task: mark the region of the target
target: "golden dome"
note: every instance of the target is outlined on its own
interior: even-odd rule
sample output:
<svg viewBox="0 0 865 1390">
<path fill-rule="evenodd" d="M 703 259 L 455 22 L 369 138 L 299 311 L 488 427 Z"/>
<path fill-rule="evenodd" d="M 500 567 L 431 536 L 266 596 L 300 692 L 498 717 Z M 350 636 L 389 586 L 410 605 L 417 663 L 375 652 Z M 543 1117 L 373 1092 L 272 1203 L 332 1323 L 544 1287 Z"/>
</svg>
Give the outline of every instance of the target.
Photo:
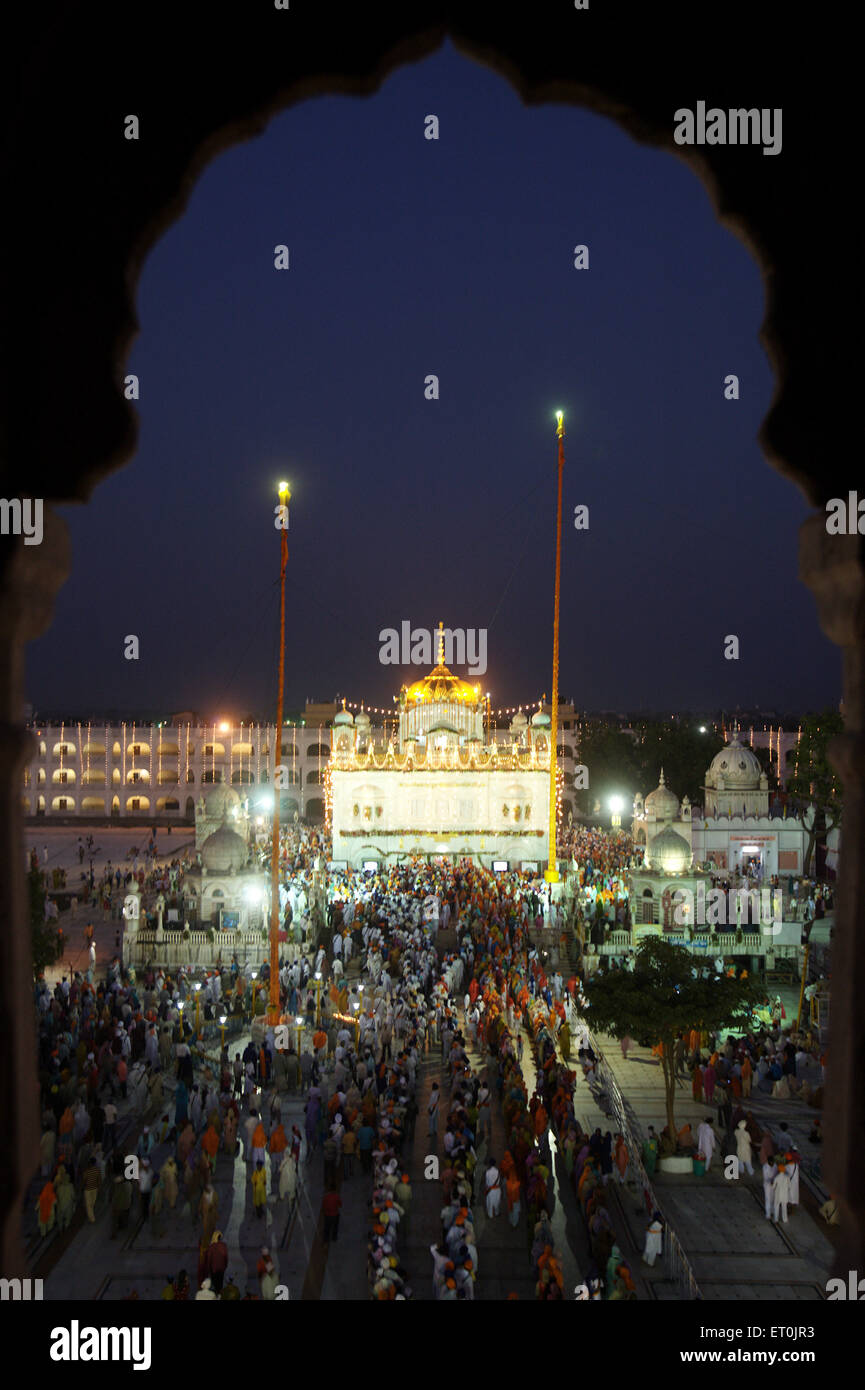
<svg viewBox="0 0 865 1390">
<path fill-rule="evenodd" d="M 456 702 L 468 705 L 478 705 L 482 699 L 479 685 L 474 686 L 456 676 L 440 661 L 427 676 L 404 688 L 406 705 L 437 702 Z"/>
</svg>

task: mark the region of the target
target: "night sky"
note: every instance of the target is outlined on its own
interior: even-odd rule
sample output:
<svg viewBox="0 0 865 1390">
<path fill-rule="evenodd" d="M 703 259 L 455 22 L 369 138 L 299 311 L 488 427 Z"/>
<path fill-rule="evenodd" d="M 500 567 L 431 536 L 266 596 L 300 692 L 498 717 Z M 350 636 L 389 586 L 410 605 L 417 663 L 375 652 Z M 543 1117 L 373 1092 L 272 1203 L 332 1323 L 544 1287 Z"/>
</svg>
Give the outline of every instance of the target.
<svg viewBox="0 0 865 1390">
<path fill-rule="evenodd" d="M 338 695 L 380 706 L 423 671 L 379 664 L 379 630 L 401 624 L 488 629 L 488 672 L 480 679 L 495 706 L 532 702 L 551 689 L 557 406 L 566 420 L 560 692 L 584 710 L 771 708 L 787 711 L 838 704 L 840 655 L 819 632 L 813 598 L 796 577 L 796 529 L 809 512 L 804 498 L 766 463 L 755 440 L 774 388 L 758 333 L 764 310 L 762 280 L 748 251 L 717 222 L 704 188 L 680 160 L 635 144 L 612 123 L 569 106 L 524 107 L 505 81 L 446 47 L 430 60 L 398 70 L 374 98 L 310 99 L 274 120 L 264 135 L 221 156 L 202 175 L 185 214 L 150 253 L 138 289 L 139 336 L 126 369 L 141 377 L 139 450 L 130 465 L 100 486 L 89 506 L 63 508 L 72 535 L 74 574 L 57 599 L 54 627 L 30 649 L 27 695 L 37 709 L 74 713 L 198 711 L 206 717 L 275 717 L 279 539 L 272 517 L 278 478 L 292 483 L 287 600 L 286 707 Z M 742 399 L 724 400 L 723 378 L 738 373 Z M 589 244 L 590 270 L 572 268 L 576 244 Z M 590 530 L 573 529 L 575 505 L 590 506 Z M 139 635 L 140 660 L 123 659 L 124 636 Z M 290 270 L 275 271 L 273 247 L 289 245 Z M 740 660 L 724 660 L 725 635 L 740 637 Z M 440 140 L 424 139 L 426 114 L 439 116 Z M 440 400 L 424 399 L 424 378 L 439 376 Z"/>
</svg>

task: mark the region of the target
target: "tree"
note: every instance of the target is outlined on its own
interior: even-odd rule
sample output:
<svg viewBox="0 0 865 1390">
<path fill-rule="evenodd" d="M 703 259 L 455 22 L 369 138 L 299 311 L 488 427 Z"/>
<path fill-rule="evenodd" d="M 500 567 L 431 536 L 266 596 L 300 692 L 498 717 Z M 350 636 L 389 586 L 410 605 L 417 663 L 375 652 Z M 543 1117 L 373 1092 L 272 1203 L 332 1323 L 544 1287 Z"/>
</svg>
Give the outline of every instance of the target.
<svg viewBox="0 0 865 1390">
<path fill-rule="evenodd" d="M 58 939 L 57 930 L 53 923 L 46 921 L 44 913 L 46 894 L 41 872 L 35 864 L 30 870 L 28 877 L 29 909 L 32 957 L 34 977 L 38 977 L 48 966 L 56 961 L 58 953 Z"/>
<path fill-rule="evenodd" d="M 641 786 L 639 762 L 634 741 L 631 735 L 603 722 L 593 721 L 581 731 L 579 743 L 579 762 L 588 769 L 588 788 L 575 788 L 573 795 L 576 807 L 582 814 L 589 815 L 596 801 L 600 800 L 602 808 L 611 794 L 620 794 L 627 802 Z"/>
<path fill-rule="evenodd" d="M 661 767 L 664 771 L 666 784 L 681 801 L 686 795 L 691 803 L 702 805 L 705 775 L 713 757 L 724 747 L 723 738 L 711 729 L 701 734 L 699 728 L 688 724 L 647 722 L 636 726 L 639 741 L 637 750 L 640 767 L 640 790 L 645 794 L 657 787 Z"/>
<path fill-rule="evenodd" d="M 804 866 L 806 876 L 810 874 L 811 863 L 818 835 L 828 835 L 830 831 L 840 825 L 843 807 L 841 780 L 829 762 L 828 750 L 831 740 L 840 735 L 844 728 L 842 715 L 837 711 L 830 709 L 816 715 L 809 715 L 803 720 L 798 744 L 787 753 L 788 768 L 792 764 L 792 774 L 788 772 L 786 788 L 802 814 L 812 802 L 816 813 L 810 824 L 806 821 L 809 837 Z"/>
<path fill-rule="evenodd" d="M 621 967 L 593 979 L 586 987 L 590 1022 L 594 1029 L 618 1039 L 629 1036 L 642 1046 L 662 1045 L 662 1065 L 665 1089 L 667 1122 L 670 1134 L 675 1137 L 675 1048 L 679 1033 L 696 1028 L 713 1032 L 740 1021 L 744 1027 L 761 995 L 757 985 L 717 974 L 713 963 L 700 960 L 685 948 L 653 936 L 644 939 L 638 948 L 633 971 Z"/>
</svg>

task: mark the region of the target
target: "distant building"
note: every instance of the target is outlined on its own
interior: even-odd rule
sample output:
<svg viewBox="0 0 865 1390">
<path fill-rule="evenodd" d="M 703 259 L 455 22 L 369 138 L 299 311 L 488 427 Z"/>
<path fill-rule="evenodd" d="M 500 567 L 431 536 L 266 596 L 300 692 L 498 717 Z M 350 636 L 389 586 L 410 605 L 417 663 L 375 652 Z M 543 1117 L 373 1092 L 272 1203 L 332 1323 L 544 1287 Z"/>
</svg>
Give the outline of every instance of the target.
<svg viewBox="0 0 865 1390">
<path fill-rule="evenodd" d="M 733 874 L 753 872 L 765 883 L 772 875 L 802 874 L 808 838 L 807 820 L 770 814 L 767 778 L 757 757 L 734 736 L 714 757 L 705 777 L 703 808 L 692 809 L 686 797 L 681 803 L 665 782 L 662 769 L 658 788 L 645 798 L 635 797 L 632 833 L 636 844 L 645 848 L 647 858 L 651 857 L 653 838 L 665 829 L 673 830 L 687 843 L 695 863 Z"/>
<path fill-rule="evenodd" d="M 324 773 L 330 758 L 329 738 L 317 728 L 284 726 L 280 740 L 274 724 L 232 724 L 224 721 L 208 724 L 83 723 L 30 726 L 36 749 L 23 774 L 22 803 L 24 815 L 62 822 L 71 819 L 86 821 L 139 820 L 193 823 L 198 796 L 215 784 L 225 783 L 249 799 L 251 812 L 265 812 L 273 807 L 275 768 L 281 765 L 280 814 L 324 821 Z"/>
</svg>

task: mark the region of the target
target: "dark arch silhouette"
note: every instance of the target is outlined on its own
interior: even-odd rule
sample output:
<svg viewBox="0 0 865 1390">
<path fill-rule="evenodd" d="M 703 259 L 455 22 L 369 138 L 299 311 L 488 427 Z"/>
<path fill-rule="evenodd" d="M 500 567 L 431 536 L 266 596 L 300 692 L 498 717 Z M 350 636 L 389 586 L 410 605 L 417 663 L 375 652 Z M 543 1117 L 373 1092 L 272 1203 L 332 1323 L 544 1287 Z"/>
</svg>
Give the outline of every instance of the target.
<svg viewBox="0 0 865 1390">
<path fill-rule="evenodd" d="M 19 13 L 18 71 L 1 96 L 13 137 L 3 148 L 3 185 L 9 207 L 0 262 L 12 365 L 4 380 L 4 497 L 33 495 L 34 478 L 47 505 L 43 546 L 25 549 L 19 537 L 0 539 L 0 611 L 11 616 L 0 629 L 3 717 L 0 757 L 5 794 L 0 819 L 13 869 L 0 886 L 0 918 L 26 920 L 26 888 L 16 844 L 21 830 L 20 774 L 31 740 L 19 721 L 23 698 L 21 647 L 49 626 L 54 596 L 69 572 L 67 532 L 49 504 L 89 498 L 98 482 L 131 458 L 138 433 L 134 409 L 121 393 L 122 368 L 136 330 L 134 291 L 146 252 L 181 213 L 201 170 L 220 151 L 259 132 L 274 113 L 318 93 L 371 94 L 398 65 L 430 55 L 448 35 L 463 54 L 501 73 L 526 102 L 572 102 L 612 118 L 634 138 L 682 157 L 704 182 L 720 220 L 747 244 L 763 272 L 767 305 L 761 336 L 776 375 L 776 395 L 759 437 L 769 462 L 796 483 L 815 508 L 857 486 L 862 467 L 856 450 L 833 446 L 841 397 L 837 361 L 826 330 L 825 305 L 848 302 L 842 183 L 831 187 L 825 171 L 835 137 L 818 113 L 837 109 L 832 25 L 792 27 L 788 7 L 773 0 L 747 11 L 747 44 L 738 24 L 709 16 L 710 29 L 689 45 L 684 73 L 680 37 L 695 32 L 693 0 L 675 0 L 662 11 L 643 3 L 550 11 L 536 27 L 522 10 L 471 3 L 387 9 L 330 6 L 295 12 L 250 6 L 241 23 L 222 24 L 211 5 L 203 25 L 199 8 L 153 4 L 131 43 L 106 4 L 71 9 L 49 2 Z M 816 595 L 824 631 L 845 651 L 845 732 L 834 753 L 845 791 L 845 846 L 837 898 L 833 969 L 833 1049 L 826 1117 L 826 1171 L 843 1207 L 838 1269 L 865 1267 L 865 1197 L 857 1170 L 865 1139 L 858 1064 L 865 1047 L 865 1013 L 855 1007 L 865 985 L 865 939 L 854 928 L 865 885 L 865 551 L 861 536 L 829 538 L 820 512 L 801 528 L 800 575 Z M 21 1195 L 36 1162 L 39 1121 L 29 1020 L 28 947 L 23 933 L 0 933 L 0 977 L 5 1017 L 16 1022 L 0 1058 L 0 1101 L 13 1139 L 2 1156 L 2 1265 L 11 1274 L 26 1273 L 18 1226 Z M 720 147 L 680 150 L 672 141 L 672 111 L 704 93 L 721 107 L 739 106 L 746 91 L 785 109 L 786 154 L 773 159 Z M 140 107 L 148 138 L 132 146 L 120 137 L 117 123 L 131 106 Z M 821 212 L 818 229 L 802 220 L 812 197 Z M 76 209 L 58 239 L 57 208 Z M 785 64 L 776 59 L 779 32 L 789 39 Z M 62 254 L 64 274 L 46 273 Z M 62 150 L 57 145 L 58 113 L 62 113 Z"/>
</svg>

